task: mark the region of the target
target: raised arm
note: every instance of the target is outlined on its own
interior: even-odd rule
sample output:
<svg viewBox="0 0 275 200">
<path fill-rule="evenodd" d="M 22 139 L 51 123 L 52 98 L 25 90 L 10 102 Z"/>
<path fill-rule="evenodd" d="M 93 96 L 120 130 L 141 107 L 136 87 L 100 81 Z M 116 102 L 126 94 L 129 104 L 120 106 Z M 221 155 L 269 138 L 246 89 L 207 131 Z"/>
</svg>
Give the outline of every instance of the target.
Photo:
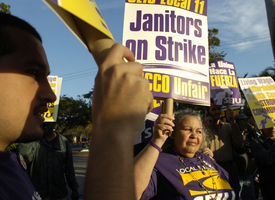
<svg viewBox="0 0 275 200">
<path fill-rule="evenodd" d="M 244 140 L 241 132 L 236 122 L 235 117 L 233 110 L 229 109 L 227 109 L 227 114 L 226 112 L 227 118 L 227 120 L 230 122 L 231 126 L 231 135 L 233 148 L 239 153 L 244 153 L 248 150 L 244 145 Z"/>
<path fill-rule="evenodd" d="M 135 199 L 133 157 L 133 145 L 139 130 L 143 123 L 146 115 L 152 107 L 153 97 L 149 89 L 149 82 L 141 76 L 143 71 L 142 65 L 134 62 L 134 56 L 129 49 L 119 44 L 115 44 L 109 51 L 105 60 L 100 66 L 95 82 L 92 111 L 93 131 L 91 138 L 90 151 L 87 169 L 84 191 L 84 199 L 95 200 L 103 199 L 106 200 L 128 200 Z M 123 56 L 130 62 L 127 63 L 121 63 Z"/>
<path fill-rule="evenodd" d="M 153 137 L 151 141 L 152 143 L 147 145 L 135 158 L 135 167 L 134 165 L 135 173 L 136 199 L 140 199 L 142 195 L 149 183 L 152 172 L 159 155 L 160 151 L 155 147 L 152 145 L 157 145 L 158 148 L 162 147 L 162 146 L 168 137 L 168 134 L 171 134 L 173 130 L 174 125 L 172 121 L 174 118 L 173 116 L 166 114 L 160 114 L 156 121 L 155 120 L 154 128 Z M 169 133 L 166 133 L 168 129 Z"/>
</svg>

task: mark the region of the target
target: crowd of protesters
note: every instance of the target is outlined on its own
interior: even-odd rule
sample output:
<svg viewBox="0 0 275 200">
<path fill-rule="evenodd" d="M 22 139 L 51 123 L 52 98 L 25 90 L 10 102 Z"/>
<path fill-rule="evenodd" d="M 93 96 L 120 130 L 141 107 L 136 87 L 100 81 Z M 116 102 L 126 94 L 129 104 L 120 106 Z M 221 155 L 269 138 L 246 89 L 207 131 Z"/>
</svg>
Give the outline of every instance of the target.
<svg viewBox="0 0 275 200">
<path fill-rule="evenodd" d="M 104 61 L 99 67 L 100 71 L 96 79 L 95 85 L 93 117 L 94 128 L 87 170 L 84 194 L 86 199 L 192 199 L 196 198 L 219 199 L 248 199 L 252 200 L 258 198 L 259 187 L 264 200 L 275 199 L 275 126 L 258 131 L 255 122 L 252 117 L 241 113 L 235 116 L 233 110 L 227 109 L 226 120 L 221 121 L 221 105 L 216 105 L 213 101 L 203 119 L 193 112 L 180 111 L 174 115 L 160 114 L 155 123 L 153 138 L 143 150 L 133 159 L 133 143 L 147 113 L 151 110 L 153 97 L 148 88 L 148 82 L 142 76 L 142 65 L 134 62 L 124 63 L 119 62 L 125 57 L 130 61 L 134 61 L 134 57 L 130 50 L 121 45 L 117 44 L 112 47 Z M 1 97 L 0 102 L 1 108 L 0 121 L 1 125 L 0 138 L 0 199 L 66 199 L 67 191 L 63 186 L 68 183 L 73 192 L 72 199 L 79 199 L 78 186 L 75 178 L 70 147 L 66 138 L 55 132 L 54 127 L 41 129 L 44 119 L 40 114 L 47 111 L 47 103 L 54 102 L 56 98 L 49 85 L 47 79 L 50 70 L 42 44 L 41 38 L 34 28 L 24 21 L 12 15 L 0 13 L 0 84 Z M 24 143 L 31 142 L 24 150 L 22 145 L 19 149 L 26 159 L 7 151 L 7 147 L 14 142 Z M 12 89 L 7 89 L 5 85 L 13 85 Z M 56 179 L 64 185 L 56 184 Z M 140 90 L 135 91 L 138 83 Z"/>
</svg>

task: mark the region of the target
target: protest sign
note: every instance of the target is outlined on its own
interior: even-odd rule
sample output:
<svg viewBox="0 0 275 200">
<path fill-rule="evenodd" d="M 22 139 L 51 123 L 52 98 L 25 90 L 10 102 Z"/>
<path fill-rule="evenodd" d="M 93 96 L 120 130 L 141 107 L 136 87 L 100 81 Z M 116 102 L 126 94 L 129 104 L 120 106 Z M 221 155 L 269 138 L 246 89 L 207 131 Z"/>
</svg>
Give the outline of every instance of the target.
<svg viewBox="0 0 275 200">
<path fill-rule="evenodd" d="M 208 51 L 208 37 L 207 14 L 207 0 L 166 1 L 162 0 L 126 0 L 125 5 L 123 40 L 123 44 L 132 50 L 138 62 L 142 63 L 144 67 L 144 76 L 149 82 L 149 87 L 155 98 L 164 99 L 171 98 L 177 101 L 200 105 L 209 105 L 210 101 Z"/>
<path fill-rule="evenodd" d="M 154 100 L 153 108 L 150 113 L 149 112 L 146 116 L 146 119 L 143 125 L 140 130 L 135 142 L 135 144 L 136 144 L 151 140 L 153 135 L 153 131 L 154 123 L 161 111 L 161 104 L 164 102 L 160 100 Z"/>
<path fill-rule="evenodd" d="M 115 42 L 112 35 L 107 26 L 99 9 L 94 0 L 79 0 L 75 1 L 67 0 L 43 0 L 60 18 L 64 23 L 79 40 L 93 55 L 96 62 L 100 64 L 104 58 L 107 52 L 103 50 L 110 48 Z"/>
<path fill-rule="evenodd" d="M 45 120 L 45 122 L 56 122 L 58 113 L 59 104 L 62 81 L 62 78 L 57 76 L 48 76 L 48 81 L 52 89 L 56 96 L 56 101 L 52 103 L 48 103 L 47 108 L 48 106 L 48 111 L 43 114 L 42 116 L 44 116 Z"/>
<path fill-rule="evenodd" d="M 270 77 L 256 77 L 254 78 L 239 78 L 239 84 L 242 90 L 247 101 L 254 118 L 258 127 L 258 128 L 262 129 L 272 127 L 274 126 L 275 118 L 275 84 L 274 80 Z"/>
<path fill-rule="evenodd" d="M 216 105 L 243 105 L 243 104 L 238 84 L 238 78 L 235 69 L 234 63 L 221 60 L 219 61 L 214 61 L 209 63 L 209 77 L 210 81 L 211 95 Z"/>
</svg>

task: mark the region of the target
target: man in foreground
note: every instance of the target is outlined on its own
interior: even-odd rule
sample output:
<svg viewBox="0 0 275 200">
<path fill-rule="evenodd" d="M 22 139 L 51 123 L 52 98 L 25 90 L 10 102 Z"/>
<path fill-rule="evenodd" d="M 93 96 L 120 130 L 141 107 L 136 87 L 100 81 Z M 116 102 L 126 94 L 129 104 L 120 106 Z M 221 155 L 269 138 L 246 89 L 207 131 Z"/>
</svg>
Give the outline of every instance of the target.
<svg viewBox="0 0 275 200">
<path fill-rule="evenodd" d="M 86 199 L 110 199 L 114 200 L 135 199 L 135 195 L 133 171 L 133 144 L 146 115 L 152 109 L 153 97 L 149 89 L 149 82 L 141 76 L 143 71 L 142 65 L 134 62 L 134 56 L 131 51 L 122 45 L 116 44 L 111 49 L 99 68 L 98 74 L 95 81 L 92 112 L 94 128 L 91 143 L 84 193 Z M 41 199 L 32 185 L 26 172 L 24 161 L 17 161 L 17 157 L 5 150 L 12 142 L 30 142 L 40 139 L 43 135 L 42 125 L 44 118 L 40 115 L 47 110 L 47 103 L 54 102 L 56 98 L 49 85 L 47 78 L 50 70 L 40 37 L 33 27 L 20 19 L 8 14 L 0 13 L 0 90 L 1 94 L 0 103 L 1 108 L 0 117 L 1 128 L 0 133 L 0 199 Z M 123 58 L 127 59 L 129 63 L 120 63 Z"/>
<path fill-rule="evenodd" d="M 31 183 L 26 172 L 25 164 L 22 157 L 19 158 L 10 152 L 5 151 L 12 142 L 28 142 L 36 140 L 43 136 L 43 131 L 41 126 L 45 119 L 40 115 L 47 111 L 47 103 L 54 102 L 56 98 L 48 82 L 47 77 L 49 73 L 49 65 L 42 44 L 41 38 L 34 28 L 27 23 L 17 18 L 7 14 L 0 13 L 0 91 L 1 95 L 0 102 L 0 122 L 1 126 L 0 135 L 0 199 L 40 199 L 39 195 L 34 188 Z"/>
</svg>

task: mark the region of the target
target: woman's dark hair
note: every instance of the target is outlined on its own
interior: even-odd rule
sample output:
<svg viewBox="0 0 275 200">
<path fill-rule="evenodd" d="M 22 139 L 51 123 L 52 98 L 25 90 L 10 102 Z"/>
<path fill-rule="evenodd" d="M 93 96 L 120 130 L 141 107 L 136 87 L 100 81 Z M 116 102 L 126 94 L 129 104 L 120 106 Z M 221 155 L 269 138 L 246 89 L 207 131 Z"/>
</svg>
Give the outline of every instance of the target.
<svg viewBox="0 0 275 200">
<path fill-rule="evenodd" d="M 9 54 L 15 51 L 15 45 L 13 42 L 11 37 L 6 29 L 8 27 L 12 27 L 20 29 L 29 33 L 34 36 L 42 43 L 42 40 L 39 34 L 35 29 L 34 27 L 33 27 L 27 22 L 15 16 L 6 13 L 0 12 L 0 58 L 2 55 Z"/>
<path fill-rule="evenodd" d="M 206 148 L 207 134 L 208 136 L 207 132 L 206 128 L 205 128 L 200 114 L 191 110 L 181 110 L 175 113 L 175 119 L 173 122 L 175 125 L 174 130 L 172 133 L 172 135 L 176 132 L 180 124 L 185 118 L 192 117 L 197 118 L 201 124 L 202 128 L 203 141 L 202 142 L 200 147 L 198 151 L 201 152 Z M 170 137 L 168 137 L 162 148 L 165 152 L 169 152 L 171 151 L 174 144 L 174 142 L 172 138 Z"/>
</svg>

